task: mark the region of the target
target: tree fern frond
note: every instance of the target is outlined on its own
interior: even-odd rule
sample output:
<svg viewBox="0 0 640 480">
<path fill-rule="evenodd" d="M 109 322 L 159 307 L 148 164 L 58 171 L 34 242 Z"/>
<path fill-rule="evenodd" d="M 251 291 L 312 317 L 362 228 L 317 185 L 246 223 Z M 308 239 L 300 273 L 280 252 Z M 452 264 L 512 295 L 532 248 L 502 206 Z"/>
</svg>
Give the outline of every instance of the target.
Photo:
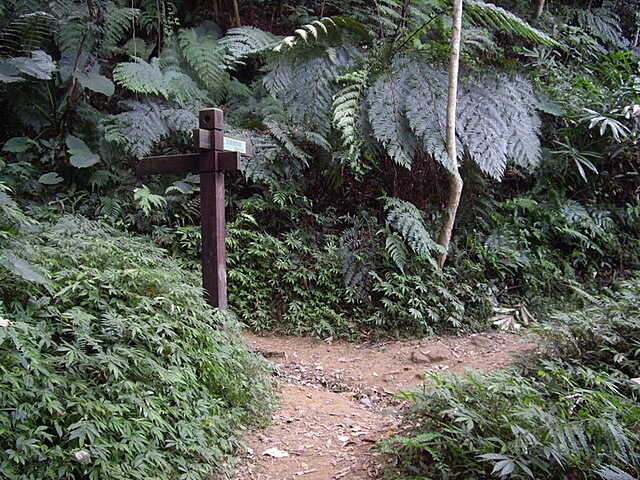
<svg viewBox="0 0 640 480">
<path fill-rule="evenodd" d="M 616 47 L 622 49 L 629 47 L 629 41 L 624 37 L 621 26 L 621 19 L 612 11 L 606 8 L 594 8 L 590 9 L 577 9 L 578 22 L 583 28 L 602 40 L 604 42 L 612 45 Z"/>
<path fill-rule="evenodd" d="M 109 56 L 114 53 L 115 49 L 123 38 L 126 32 L 132 30 L 135 26 L 135 22 L 140 12 L 139 9 L 127 7 L 118 7 L 112 1 L 107 4 L 105 19 L 105 25 L 101 27 L 102 33 L 102 38 L 101 51 Z"/>
<path fill-rule="evenodd" d="M 405 66 L 407 83 L 406 88 L 406 114 L 411 128 L 418 138 L 424 151 L 445 167 L 451 169 L 451 164 L 446 149 L 445 139 L 447 96 L 447 79 L 445 75 L 418 61 L 412 61 Z"/>
<path fill-rule="evenodd" d="M 274 97 L 279 97 L 284 94 L 288 87 L 293 82 L 294 70 L 293 60 L 289 57 L 285 56 L 280 56 L 277 61 L 270 63 L 269 70 L 263 78 L 263 84 L 268 93 Z"/>
<path fill-rule="evenodd" d="M 541 123 L 535 107 L 537 100 L 533 92 L 533 88 L 530 82 L 521 76 L 507 77 L 503 75 L 492 75 L 483 77 L 482 82 L 488 91 L 492 93 L 508 127 L 505 135 L 507 142 L 506 149 L 506 155 L 518 165 L 530 170 L 537 166 L 541 159 L 541 147 L 539 137 Z"/>
<path fill-rule="evenodd" d="M 332 111 L 333 109 L 333 125 L 341 132 L 343 142 L 349 149 L 349 157 L 354 158 L 358 155 L 360 144 L 360 135 L 358 131 L 359 118 L 361 114 L 363 99 L 369 77 L 369 72 L 366 68 L 340 77 L 339 80 L 345 82 L 350 82 L 336 93 L 333 98 Z"/>
<path fill-rule="evenodd" d="M 170 131 L 162 117 L 162 110 L 160 104 L 148 102 L 128 101 L 124 104 L 130 109 L 114 116 L 111 122 L 105 126 L 105 139 L 120 145 L 127 151 L 139 158 L 151 153 L 153 146 L 164 138 L 169 135 Z"/>
<path fill-rule="evenodd" d="M 254 154 L 250 157 L 243 158 L 241 165 L 241 169 L 245 177 L 255 182 L 272 183 L 278 178 L 274 169 L 277 164 L 278 157 L 282 151 L 280 144 L 270 137 L 266 135 L 257 135 L 252 132 L 244 132 L 241 134 L 250 140 Z"/>
<path fill-rule="evenodd" d="M 400 271 L 404 272 L 408 257 L 408 252 L 406 248 L 404 240 L 396 233 L 393 232 L 385 238 L 385 249 L 391 258 Z"/>
<path fill-rule="evenodd" d="M 480 168 L 486 174 L 497 180 L 502 179 L 507 163 L 507 143 L 506 138 L 507 124 L 500 111 L 496 106 L 496 101 L 491 92 L 486 91 L 478 85 L 466 85 L 459 98 L 456 127 L 456 133 L 463 143 L 465 152 Z"/>
<path fill-rule="evenodd" d="M 133 62 L 124 62 L 120 63 L 114 68 L 113 77 L 115 81 L 124 87 L 136 93 L 158 95 L 167 98 L 169 94 L 165 77 L 159 66 L 157 58 L 153 58 L 150 63 L 138 58 Z"/>
<path fill-rule="evenodd" d="M 188 133 L 193 131 L 194 128 L 197 128 L 199 123 L 198 116 L 192 109 L 166 108 L 159 113 L 168 130 L 172 131 Z"/>
<path fill-rule="evenodd" d="M 192 78 L 177 67 L 168 67 L 164 73 L 164 80 L 167 96 L 178 103 L 180 107 L 188 108 L 195 112 L 210 102 L 208 93 L 200 88 Z"/>
<path fill-rule="evenodd" d="M 95 32 L 93 29 L 94 25 L 88 21 L 90 17 L 88 8 L 83 5 L 74 5 L 70 2 L 57 2 L 57 9 L 54 14 L 59 18 L 64 18 L 64 23 L 59 23 L 58 28 L 55 34 L 56 42 L 62 54 L 63 58 L 71 58 L 71 62 L 75 63 L 75 59 L 79 52 L 79 48 L 81 45 L 84 52 L 91 52 L 95 43 Z"/>
<path fill-rule="evenodd" d="M 312 40 L 316 41 L 327 38 L 339 39 L 343 30 L 356 35 L 366 43 L 370 43 L 371 37 L 365 25 L 353 18 L 348 16 L 336 16 L 332 17 L 326 17 L 303 26 L 295 30 L 295 35 L 288 36 L 281 40 L 272 50 L 279 52 L 283 51 L 288 48 L 292 48 L 301 41 L 305 44 Z"/>
<path fill-rule="evenodd" d="M 304 165 L 308 165 L 310 158 L 309 154 L 308 154 L 296 146 L 292 139 L 281 127 L 277 121 L 268 118 L 263 121 L 265 125 L 273 135 L 293 157 L 303 162 Z"/>
<path fill-rule="evenodd" d="M 462 30 L 461 35 L 461 48 L 464 53 L 471 54 L 478 52 L 484 53 L 489 52 L 494 52 L 497 48 L 496 42 L 486 28 L 477 28 L 469 27 Z"/>
<path fill-rule="evenodd" d="M 352 57 L 343 49 L 337 49 L 334 53 L 333 60 L 325 56 L 313 58 L 297 66 L 291 78 L 291 83 L 286 87 L 284 101 L 289 115 L 294 123 L 305 129 L 314 131 L 324 136 L 328 135 L 331 124 L 331 114 L 334 94 L 336 90 L 336 84 L 335 80 L 341 68 L 347 67 L 350 63 Z"/>
<path fill-rule="evenodd" d="M 369 111 L 369 121 L 376 136 L 392 159 L 401 166 L 410 169 L 416 150 L 417 144 L 416 139 L 411 130 L 405 112 L 405 101 L 407 92 L 402 78 L 391 73 L 386 73 L 379 76 L 375 83 L 369 88 L 367 99 L 370 106 Z"/>
<path fill-rule="evenodd" d="M 491 30 L 498 31 L 509 34 L 517 35 L 536 43 L 555 46 L 560 44 L 543 32 L 531 26 L 520 18 L 502 8 L 490 3 L 486 3 L 478 0 L 468 0 L 465 4 L 465 14 L 476 24 L 484 26 Z"/>
<path fill-rule="evenodd" d="M 214 96 L 214 103 L 217 103 L 223 96 L 229 76 L 226 70 L 225 57 L 225 49 L 219 45 L 217 40 L 214 36 L 208 35 L 199 35 L 195 29 L 182 29 L 178 36 L 181 52 L 187 62 L 196 73 L 205 86 Z"/>
<path fill-rule="evenodd" d="M 226 49 L 226 54 L 225 59 L 230 64 L 235 63 L 240 63 L 241 59 L 251 55 L 273 49 L 276 44 L 279 40 L 279 37 L 255 27 L 245 26 L 246 27 L 233 28 L 227 31 L 225 36 L 219 40 L 218 44 Z"/>
<path fill-rule="evenodd" d="M 0 55 L 10 55 L 14 52 L 26 53 L 41 48 L 43 44 L 49 40 L 57 27 L 58 21 L 53 15 L 40 11 L 19 16 L 10 22 L 3 30 L 0 34 Z"/>
<path fill-rule="evenodd" d="M 508 159 L 512 159 L 519 165 L 529 168 L 536 166 L 540 160 L 540 144 L 539 137 L 540 121 L 534 108 L 535 102 L 531 85 L 521 77 L 509 78 L 503 75 L 489 75 L 474 81 L 467 81 L 459 94 L 458 119 L 456 131 L 464 146 L 466 153 L 476 162 L 483 172 L 496 179 L 502 178 Z"/>
</svg>

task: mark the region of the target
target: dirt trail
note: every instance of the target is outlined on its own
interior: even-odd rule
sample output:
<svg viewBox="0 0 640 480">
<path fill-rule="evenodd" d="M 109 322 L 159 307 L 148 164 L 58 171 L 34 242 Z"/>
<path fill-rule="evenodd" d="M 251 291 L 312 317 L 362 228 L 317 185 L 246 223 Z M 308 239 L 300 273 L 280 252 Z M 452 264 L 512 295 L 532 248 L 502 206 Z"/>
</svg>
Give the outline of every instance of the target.
<svg viewBox="0 0 640 480">
<path fill-rule="evenodd" d="M 274 363 L 281 374 L 279 386 L 282 402 L 269 429 L 249 431 L 246 436 L 248 446 L 247 463 L 236 471 L 239 480 L 327 480 L 335 479 L 360 480 L 381 478 L 380 457 L 374 448 L 375 442 L 393 433 L 400 421 L 396 413 L 401 405 L 395 394 L 400 391 L 419 386 L 426 371 L 462 373 L 468 366 L 481 371 L 495 370 L 509 365 L 511 353 L 526 347 L 516 335 L 492 332 L 467 337 L 438 337 L 419 340 L 358 345 L 296 337 L 257 336 L 248 332 L 245 336 L 248 345 Z"/>
</svg>

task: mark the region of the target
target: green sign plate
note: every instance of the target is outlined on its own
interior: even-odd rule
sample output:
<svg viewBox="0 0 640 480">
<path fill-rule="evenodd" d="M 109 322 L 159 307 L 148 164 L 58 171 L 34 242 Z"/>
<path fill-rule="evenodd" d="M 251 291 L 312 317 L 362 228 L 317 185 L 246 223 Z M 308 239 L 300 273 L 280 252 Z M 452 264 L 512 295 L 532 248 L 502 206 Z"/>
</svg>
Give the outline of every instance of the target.
<svg viewBox="0 0 640 480">
<path fill-rule="evenodd" d="M 246 155 L 247 153 L 247 141 L 243 140 L 233 137 L 223 136 L 223 150 L 228 151 L 239 152 Z"/>
</svg>

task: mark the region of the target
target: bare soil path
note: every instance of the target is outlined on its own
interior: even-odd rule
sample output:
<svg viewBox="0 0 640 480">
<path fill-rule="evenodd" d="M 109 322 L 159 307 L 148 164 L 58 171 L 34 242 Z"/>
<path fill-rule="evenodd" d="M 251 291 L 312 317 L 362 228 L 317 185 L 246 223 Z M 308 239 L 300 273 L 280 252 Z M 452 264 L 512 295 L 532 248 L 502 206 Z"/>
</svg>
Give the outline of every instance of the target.
<svg viewBox="0 0 640 480">
<path fill-rule="evenodd" d="M 395 396 L 400 390 L 419 387 L 426 372 L 431 371 L 460 373 L 470 367 L 484 372 L 503 368 L 509 364 L 512 353 L 527 347 L 518 336 L 506 333 L 489 332 L 465 337 L 436 337 L 419 340 L 377 343 L 360 345 L 296 337 L 260 336 L 247 332 L 245 338 L 249 346 L 269 359 L 280 372 L 278 387 L 282 402 L 269 428 L 246 432 L 248 448 L 246 463 L 236 471 L 238 480 L 368 480 L 381 477 L 381 458 L 374 447 L 376 442 L 393 434 L 400 421 L 397 414 L 402 402 Z"/>
</svg>

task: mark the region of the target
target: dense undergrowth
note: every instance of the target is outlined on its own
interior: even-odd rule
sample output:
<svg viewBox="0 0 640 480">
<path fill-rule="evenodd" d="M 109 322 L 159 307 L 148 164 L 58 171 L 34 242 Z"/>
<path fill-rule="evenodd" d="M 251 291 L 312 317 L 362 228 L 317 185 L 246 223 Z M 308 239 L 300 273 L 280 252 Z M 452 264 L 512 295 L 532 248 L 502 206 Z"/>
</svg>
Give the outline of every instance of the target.
<svg viewBox="0 0 640 480">
<path fill-rule="evenodd" d="M 590 306 L 580 310 L 559 314 L 540 330 L 541 351 L 531 352 L 514 368 L 501 373 L 481 374 L 469 372 L 463 377 L 432 374 L 422 390 L 405 393 L 405 399 L 413 404 L 405 413 L 405 429 L 402 436 L 396 436 L 385 442 L 383 449 L 392 455 L 389 478 L 516 478 L 635 479 L 640 473 L 640 411 L 638 406 L 640 374 L 640 279 L 636 278 L 620 284 L 612 293 L 591 297 Z"/>
<path fill-rule="evenodd" d="M 66 215 L 54 223 L 38 223 L 23 215 L 15 204 L 5 200 L 0 216 L 2 253 L 0 275 L 0 446 L 0 470 L 6 479 L 75 478 L 110 479 L 147 478 L 218 479 L 229 473 L 242 439 L 242 426 L 265 422 L 273 403 L 269 369 L 242 343 L 234 316 L 217 313 L 204 302 L 196 274 L 182 269 L 148 241 L 132 238 L 100 223 Z"/>
<path fill-rule="evenodd" d="M 640 270 L 640 206 L 638 194 L 640 110 L 637 0 L 536 2 L 540 10 L 532 16 L 531 2 L 465 2 L 456 136 L 465 191 L 444 270 L 434 263 L 443 248 L 435 242 L 444 214 L 452 165 L 445 148 L 446 77 L 450 54 L 450 6 L 438 0 L 229 2 L 239 8 L 203 7 L 199 2 L 145 1 L 10 0 L 0 4 L 0 108 L 2 116 L 0 170 L 0 441 L 5 453 L 0 468 L 12 478 L 205 478 L 226 471 L 243 425 L 263 418 L 270 400 L 266 370 L 239 342 L 232 317 L 218 315 L 203 303 L 199 289 L 199 179 L 196 175 L 135 178 L 131 169 L 141 156 L 192 151 L 190 138 L 200 107 L 224 106 L 227 132 L 249 138 L 255 155 L 243 159 L 242 174 L 227 173 L 229 306 L 242 323 L 255 330 L 354 339 L 418 336 L 529 324 L 544 329 L 550 358 L 530 370 L 458 379 L 434 378 L 434 395 L 416 394 L 408 421 L 419 433 L 389 443 L 406 475 L 447 478 L 511 477 L 620 478 L 638 475 L 632 377 L 637 375 L 637 282 L 622 283 Z M 148 237 L 174 257 L 169 259 L 136 234 Z M 544 328 L 556 310 L 567 312 Z M 615 295 L 599 295 L 618 284 Z M 585 298 L 596 301 L 583 311 Z"/>
</svg>

